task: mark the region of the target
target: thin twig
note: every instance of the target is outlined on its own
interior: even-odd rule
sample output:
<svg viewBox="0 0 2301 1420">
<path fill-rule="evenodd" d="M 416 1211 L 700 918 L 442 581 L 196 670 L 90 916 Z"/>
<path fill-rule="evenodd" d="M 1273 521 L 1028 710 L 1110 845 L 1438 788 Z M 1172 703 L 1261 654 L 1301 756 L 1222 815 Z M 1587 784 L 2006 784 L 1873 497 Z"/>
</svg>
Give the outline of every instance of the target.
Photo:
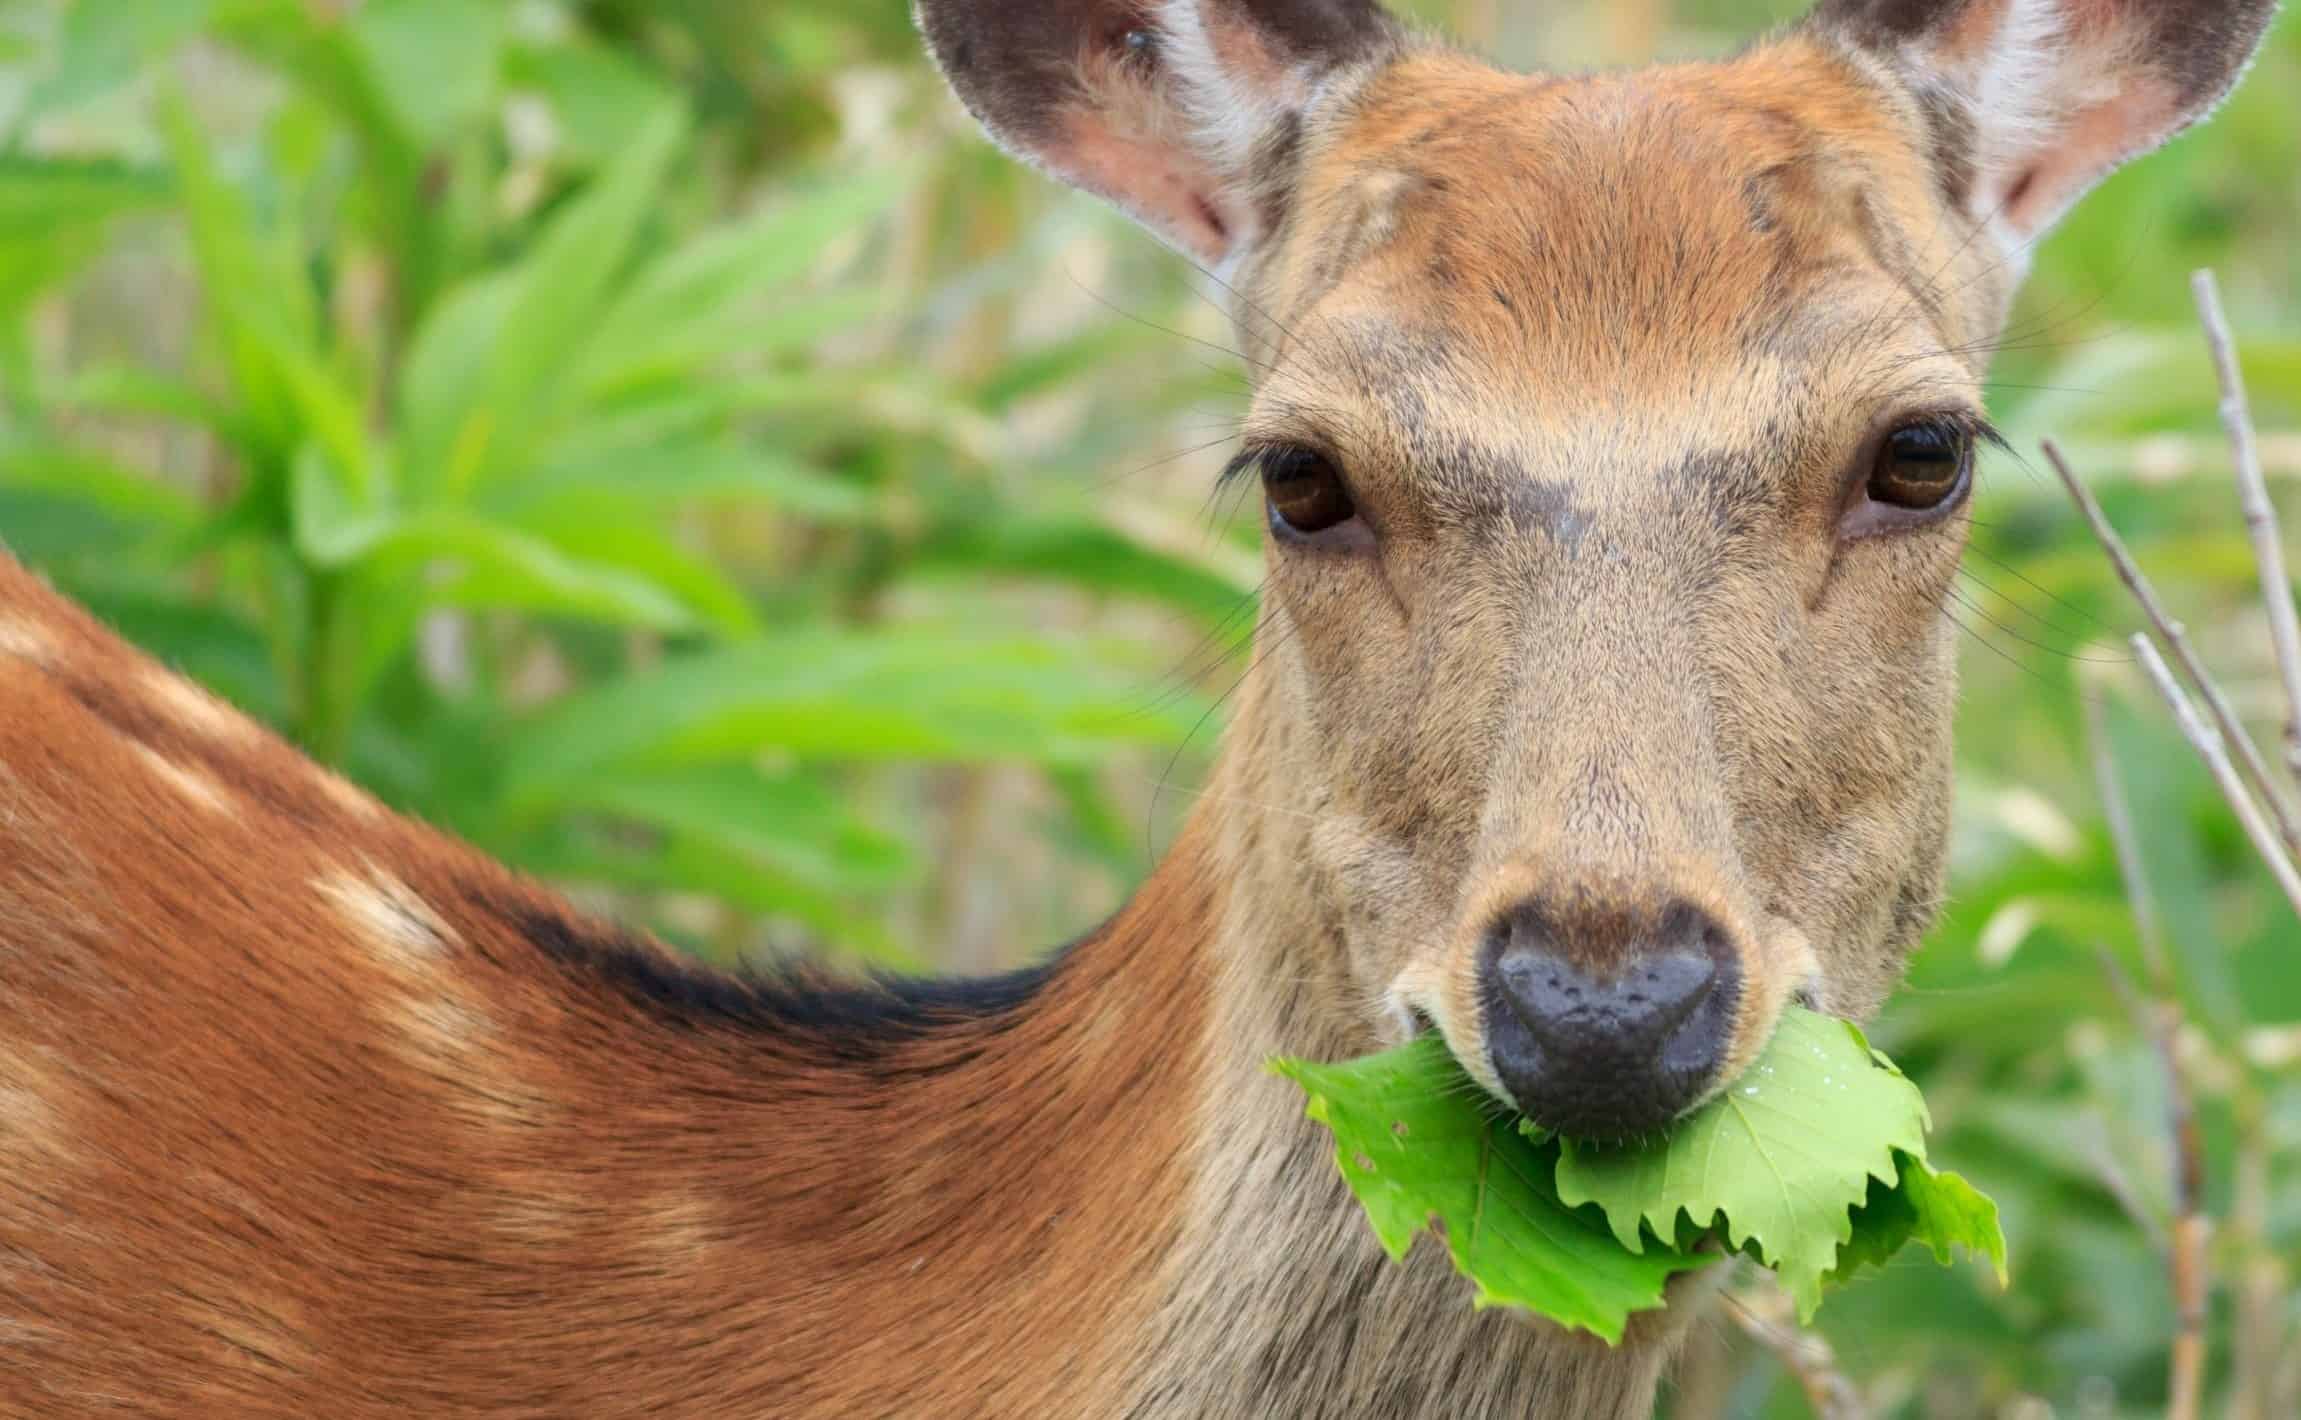
<svg viewBox="0 0 2301 1420">
<path fill-rule="evenodd" d="M 1839 1368 L 1833 1349 L 1825 1338 L 1796 1324 L 1788 1297 L 1777 1289 L 1726 1294 L 1727 1311 L 1743 1331 L 1774 1355 L 1799 1383 L 1817 1420 L 1865 1420 L 1869 1412 L 1858 1388 Z"/>
<path fill-rule="evenodd" d="M 2275 509 L 2268 493 L 2235 345 L 2223 311 L 2214 274 L 2208 268 L 2192 276 L 2193 293 L 2204 324 L 2221 389 L 2220 415 L 2230 440 L 2245 520 L 2253 545 L 2269 619 L 2272 642 L 2287 701 L 2285 744 L 2287 769 L 2301 780 L 2301 627 L 2286 567 Z"/>
<path fill-rule="evenodd" d="M 2130 639 L 2137 658 L 2174 714 L 2181 731 L 2207 765 L 2223 795 L 2296 913 L 2301 915 L 2301 874 L 2283 851 L 2274 832 L 2233 768 L 2223 738 L 2200 717 L 2194 704 L 2179 685 L 2148 635 L 2137 633 Z"/>
<path fill-rule="evenodd" d="M 2301 819 L 2297 819 L 2284 791 L 2223 692 L 2195 652 L 2183 625 L 2169 614 L 2088 487 L 2076 475 L 2053 440 L 2042 443 L 2043 453 L 2069 492 L 2126 587 L 2205 702 L 2224 739 L 2235 746 L 2238 761 L 2253 792 L 2268 809 L 2290 854 L 2301 859 Z"/>
</svg>

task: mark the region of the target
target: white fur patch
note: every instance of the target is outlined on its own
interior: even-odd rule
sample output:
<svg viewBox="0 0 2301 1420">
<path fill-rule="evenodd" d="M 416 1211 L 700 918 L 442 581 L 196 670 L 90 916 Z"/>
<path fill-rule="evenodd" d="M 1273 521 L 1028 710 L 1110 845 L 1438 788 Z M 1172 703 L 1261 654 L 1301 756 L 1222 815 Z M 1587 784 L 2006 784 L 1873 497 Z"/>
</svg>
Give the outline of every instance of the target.
<svg viewBox="0 0 2301 1420">
<path fill-rule="evenodd" d="M 205 773 L 175 761 L 145 743 L 131 741 L 131 747 L 160 780 L 204 810 L 230 816 L 235 808 L 223 787 Z"/>
<path fill-rule="evenodd" d="M 403 971 L 428 969 L 441 961 L 458 942 L 454 933 L 432 907 L 390 873 L 369 864 L 362 873 L 336 868 L 316 879 L 313 887 L 346 918 L 356 940 L 388 965 Z"/>
<path fill-rule="evenodd" d="M 143 677 L 145 692 L 160 710 L 184 728 L 221 740 L 247 741 L 257 734 L 254 722 L 183 676 L 156 667 L 147 669 Z"/>
<path fill-rule="evenodd" d="M 9 656 L 43 666 L 52 666 L 56 660 L 56 642 L 51 633 L 38 623 L 18 617 L 0 616 L 0 655 Z"/>
<path fill-rule="evenodd" d="M 719 1220 L 720 1210 L 701 1195 L 679 1192 L 650 1201 L 637 1225 L 641 1234 L 672 1265 L 691 1265 L 700 1261 L 718 1245 L 723 1235 Z"/>
</svg>

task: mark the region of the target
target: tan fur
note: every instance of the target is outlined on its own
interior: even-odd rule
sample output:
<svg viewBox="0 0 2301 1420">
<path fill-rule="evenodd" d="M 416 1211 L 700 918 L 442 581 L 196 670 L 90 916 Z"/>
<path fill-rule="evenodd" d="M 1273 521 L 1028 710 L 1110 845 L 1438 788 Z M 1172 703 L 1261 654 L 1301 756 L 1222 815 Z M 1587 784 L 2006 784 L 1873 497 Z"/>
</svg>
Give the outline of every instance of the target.
<svg viewBox="0 0 2301 1420">
<path fill-rule="evenodd" d="M 1213 786 L 1135 900 L 1028 994 L 880 1019 L 885 998 L 745 986 L 677 963 L 374 801 L 113 637 L 17 566 L 0 558 L 0 1416 L 1133 1417 L 1137 1420 L 1640 1416 L 1712 1277 L 1692 1276 L 1618 1348 L 1469 1306 L 1438 1249 L 1385 1261 L 1271 1054 L 1337 1058 L 1400 1039 L 1425 1017 L 1491 1089 L 1473 950 L 1502 910 L 1532 895 L 1563 906 L 1595 968 L 1630 918 L 1663 897 L 1700 905 L 1742 965 L 1728 1076 L 1795 997 L 1857 1017 L 1884 998 L 1939 897 L 1948 799 L 1953 636 L 1943 613 L 1963 516 L 1889 538 L 1839 536 L 1856 449 L 1909 410 L 1969 412 L 2015 277 L 1953 192 L 1937 102 L 1851 33 L 1918 34 L 1910 0 L 1831 0 L 1829 17 L 1730 63 L 1576 79 L 1522 78 L 1401 38 L 1359 0 L 1042 0 L 1043 15 L 972 0 L 921 0 L 937 56 L 1001 139 L 1224 265 L 1258 381 L 1247 436 L 1314 443 L 1342 463 L 1379 549 L 1338 556 L 1272 546 L 1264 629 Z M 1198 84 L 1259 83 L 1253 105 L 1172 104 L 1173 63 Z M 2219 91 L 2204 61 L 2180 72 L 2190 104 Z"/>
</svg>

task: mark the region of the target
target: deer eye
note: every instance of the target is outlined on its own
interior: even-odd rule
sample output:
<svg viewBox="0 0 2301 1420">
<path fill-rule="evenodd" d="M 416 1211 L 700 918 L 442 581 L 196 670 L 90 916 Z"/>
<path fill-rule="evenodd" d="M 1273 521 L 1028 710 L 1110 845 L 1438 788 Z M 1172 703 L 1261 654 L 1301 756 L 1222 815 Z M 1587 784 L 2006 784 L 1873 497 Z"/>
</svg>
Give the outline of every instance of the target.
<svg viewBox="0 0 2301 1420">
<path fill-rule="evenodd" d="M 1265 450 L 1260 459 L 1260 469 L 1273 530 L 1281 535 L 1305 537 L 1336 528 L 1354 519 L 1357 511 L 1339 472 L 1323 455 L 1302 446 L 1286 446 Z"/>
<path fill-rule="evenodd" d="M 1866 493 L 1871 502 L 1913 511 L 1928 511 L 1942 506 L 1963 490 L 1972 468 L 1974 437 L 1970 431 L 1944 420 L 1931 420 L 1905 425 L 1892 431 L 1879 447 L 1875 463 L 1867 478 Z"/>
</svg>

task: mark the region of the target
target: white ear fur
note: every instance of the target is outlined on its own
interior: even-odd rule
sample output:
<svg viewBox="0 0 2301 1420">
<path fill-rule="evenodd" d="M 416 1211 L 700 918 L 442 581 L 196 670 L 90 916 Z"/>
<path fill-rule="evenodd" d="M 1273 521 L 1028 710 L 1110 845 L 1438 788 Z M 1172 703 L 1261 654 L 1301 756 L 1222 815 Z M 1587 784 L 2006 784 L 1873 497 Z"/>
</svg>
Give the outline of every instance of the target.
<svg viewBox="0 0 2301 1420">
<path fill-rule="evenodd" d="M 1136 215 L 1166 241 L 1225 275 L 1262 236 L 1255 170 L 1259 151 L 1269 137 L 1314 102 L 1329 56 L 1289 56 L 1243 22 L 1219 15 L 1216 0 L 1155 0 L 1149 11 L 1157 99 L 1170 109 L 1162 126 L 1187 155 L 1206 188 L 1196 196 L 1221 227 L 1217 241 L 1182 239 L 1139 210 Z"/>
<path fill-rule="evenodd" d="M 2220 6 L 2189 0 L 1949 0 L 1919 27 L 1890 38 L 1889 56 L 1922 87 L 1947 92 L 1971 121 L 1971 213 L 1990 228 L 2016 266 L 2030 246 L 2094 185 L 2123 162 L 2152 149 L 2210 111 L 2240 75 L 2272 7 L 2270 0 L 2229 0 Z M 1861 0 L 1839 8 L 1859 11 Z"/>
<path fill-rule="evenodd" d="M 1392 31 L 1375 0 L 1152 0 L 915 0 L 919 22 L 955 91 L 1004 147 L 1066 182 L 1107 198 L 1169 244 L 1219 272 L 1236 265 L 1261 237 L 1274 198 L 1273 173 L 1260 172 L 1275 136 L 1311 103 L 1332 71 L 1380 50 Z"/>
</svg>

